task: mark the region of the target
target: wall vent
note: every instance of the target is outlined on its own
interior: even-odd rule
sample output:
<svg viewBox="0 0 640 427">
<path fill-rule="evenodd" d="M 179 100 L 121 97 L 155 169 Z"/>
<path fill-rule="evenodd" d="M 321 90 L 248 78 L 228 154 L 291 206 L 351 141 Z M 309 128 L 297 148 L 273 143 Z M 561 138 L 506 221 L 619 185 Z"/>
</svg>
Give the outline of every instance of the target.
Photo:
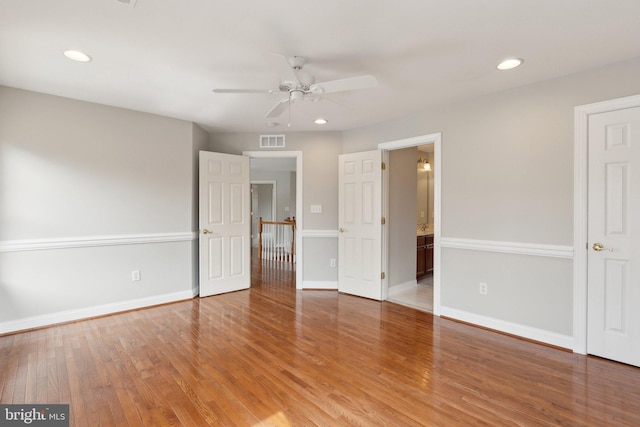
<svg viewBox="0 0 640 427">
<path fill-rule="evenodd" d="M 135 7 L 137 0 L 115 0 L 121 3 L 129 6 L 133 8 L 134 7 Z"/>
<path fill-rule="evenodd" d="M 285 148 L 285 135 L 260 135 L 260 148 Z"/>
</svg>

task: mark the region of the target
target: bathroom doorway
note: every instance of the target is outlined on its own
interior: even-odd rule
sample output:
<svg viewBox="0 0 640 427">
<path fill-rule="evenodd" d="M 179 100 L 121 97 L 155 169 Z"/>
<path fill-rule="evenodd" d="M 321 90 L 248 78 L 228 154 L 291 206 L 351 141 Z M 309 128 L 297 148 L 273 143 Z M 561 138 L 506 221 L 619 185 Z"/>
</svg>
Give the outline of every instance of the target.
<svg viewBox="0 0 640 427">
<path fill-rule="evenodd" d="M 440 315 L 440 250 L 439 246 L 441 217 L 440 212 L 441 201 L 440 160 L 440 134 L 432 134 L 420 137 L 380 144 L 379 148 L 383 149 L 388 171 L 385 178 L 384 193 L 385 218 L 388 218 L 383 245 L 383 259 L 386 264 L 386 300 Z"/>
</svg>

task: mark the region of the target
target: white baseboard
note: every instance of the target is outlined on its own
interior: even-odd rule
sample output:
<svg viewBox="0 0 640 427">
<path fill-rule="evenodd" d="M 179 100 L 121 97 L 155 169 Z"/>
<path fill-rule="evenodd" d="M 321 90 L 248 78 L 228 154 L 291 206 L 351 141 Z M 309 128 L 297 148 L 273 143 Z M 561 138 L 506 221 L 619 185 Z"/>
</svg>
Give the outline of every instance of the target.
<svg viewBox="0 0 640 427">
<path fill-rule="evenodd" d="M 505 321 L 468 312 L 443 306 L 441 306 L 441 311 L 440 315 L 465 322 L 495 330 L 540 342 L 572 350 L 574 343 L 573 337 L 523 325 Z"/>
<path fill-rule="evenodd" d="M 4 322 L 0 323 L 0 334 L 15 332 L 41 327 L 50 326 L 55 324 L 111 314 L 120 312 L 173 302 L 191 299 L 194 297 L 192 290 L 178 292 L 131 300 L 97 306 L 78 309 L 30 317 L 22 319 Z"/>
<path fill-rule="evenodd" d="M 338 290 L 338 281 L 304 281 L 301 289 L 317 289 Z"/>
<path fill-rule="evenodd" d="M 397 285 L 388 287 L 388 298 L 392 298 L 401 293 L 404 291 L 416 288 L 417 286 L 417 280 L 414 279 L 404 283 Z"/>
</svg>

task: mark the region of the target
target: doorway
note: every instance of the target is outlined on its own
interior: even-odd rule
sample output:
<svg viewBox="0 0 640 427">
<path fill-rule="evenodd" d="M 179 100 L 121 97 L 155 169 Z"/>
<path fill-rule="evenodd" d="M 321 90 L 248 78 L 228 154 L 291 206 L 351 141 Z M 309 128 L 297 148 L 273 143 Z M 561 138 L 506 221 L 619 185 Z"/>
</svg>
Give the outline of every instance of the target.
<svg viewBox="0 0 640 427">
<path fill-rule="evenodd" d="M 390 263 L 388 300 L 424 311 L 433 312 L 433 277 L 434 198 L 434 162 L 433 158 L 434 144 L 428 144 L 415 147 L 411 147 L 390 151 L 388 168 L 390 187 L 406 189 L 406 191 L 391 191 L 389 195 Z M 413 258 L 406 255 L 412 251 L 416 253 Z M 415 191 L 409 190 L 415 187 Z"/>
<path fill-rule="evenodd" d="M 419 147 L 432 152 L 431 176 L 433 199 L 433 217 L 432 221 L 427 220 L 428 230 L 432 236 L 431 250 L 433 251 L 433 270 L 430 281 L 431 289 L 426 292 L 418 287 L 417 280 L 412 283 L 404 282 L 399 285 L 405 287 L 411 298 L 411 292 L 416 293 L 415 298 L 427 300 L 432 299 L 432 311 L 434 315 L 440 315 L 440 297 L 441 293 L 440 270 L 441 204 L 441 133 L 426 135 L 378 144 L 378 148 L 382 150 L 385 163 L 389 163 L 390 151 L 414 147 Z M 399 283 L 389 282 L 393 276 L 394 270 L 399 268 L 393 260 L 391 253 L 391 244 L 390 225 L 384 228 L 383 239 L 383 270 L 388 273 L 382 283 L 384 299 L 389 299 L 390 288 Z M 384 217 L 389 219 L 389 223 L 395 221 L 391 215 L 391 207 L 390 194 L 392 190 L 389 176 L 393 171 L 384 175 L 383 190 L 383 207 Z M 415 256 L 417 249 L 417 234 L 418 224 L 416 220 L 416 229 L 412 231 L 413 237 L 407 237 L 412 245 L 406 244 L 407 251 L 411 250 L 410 245 L 414 248 L 412 252 Z M 419 213 L 415 208 L 409 215 L 411 224 Z M 391 289 L 392 299 L 397 297 L 395 289 Z M 417 172 L 417 162 L 410 170 Z M 432 209 L 428 208 L 424 215 L 429 216 Z M 417 190 L 415 196 L 416 203 L 412 206 L 417 206 Z"/>
<path fill-rule="evenodd" d="M 302 194 L 303 186 L 302 151 L 245 151 L 242 155 L 250 158 L 252 182 L 276 181 L 275 189 L 274 218 L 279 221 L 289 217 L 296 219 L 295 245 L 295 283 L 297 289 L 302 289 L 302 278 L 303 250 L 301 237 L 303 228 L 302 219 Z M 280 179 L 287 183 L 280 185 Z"/>
</svg>

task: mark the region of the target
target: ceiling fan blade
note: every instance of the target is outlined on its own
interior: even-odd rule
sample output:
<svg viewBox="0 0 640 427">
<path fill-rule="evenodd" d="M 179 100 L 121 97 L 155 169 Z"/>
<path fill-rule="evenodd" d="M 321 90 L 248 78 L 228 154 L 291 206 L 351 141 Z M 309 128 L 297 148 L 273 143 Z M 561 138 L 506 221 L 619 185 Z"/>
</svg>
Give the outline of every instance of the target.
<svg viewBox="0 0 640 427">
<path fill-rule="evenodd" d="M 288 98 L 282 98 L 265 116 L 265 118 L 274 118 L 278 117 L 287 110 L 287 109 L 292 102 L 296 100 Z"/>
<path fill-rule="evenodd" d="M 263 93 L 270 94 L 275 92 L 273 90 L 255 89 L 213 89 L 212 91 L 215 93 L 221 93 L 219 94 L 230 93 Z"/>
<path fill-rule="evenodd" d="M 271 54 L 266 54 L 265 57 L 269 63 L 276 73 L 281 83 L 289 82 L 296 86 L 300 83 L 289 61 L 285 56 L 278 54 L 273 53 Z"/>
<path fill-rule="evenodd" d="M 361 89 L 369 88 L 377 86 L 377 79 L 370 74 L 342 79 L 329 81 L 312 85 L 310 88 L 311 92 L 316 93 L 333 93 L 337 92 Z"/>
</svg>

